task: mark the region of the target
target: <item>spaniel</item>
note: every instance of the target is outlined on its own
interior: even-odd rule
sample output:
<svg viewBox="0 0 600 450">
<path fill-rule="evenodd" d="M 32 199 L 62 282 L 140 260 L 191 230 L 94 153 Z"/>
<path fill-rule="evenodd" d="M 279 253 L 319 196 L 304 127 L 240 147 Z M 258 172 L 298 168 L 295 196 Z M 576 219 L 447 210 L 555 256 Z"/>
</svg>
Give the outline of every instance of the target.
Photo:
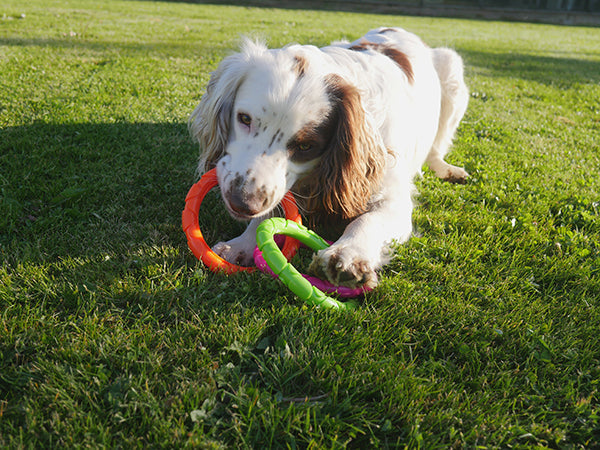
<svg viewBox="0 0 600 450">
<path fill-rule="evenodd" d="M 230 262 L 251 266 L 257 225 L 272 214 L 289 189 L 301 203 L 301 210 L 311 225 L 326 224 L 344 225 L 342 236 L 328 248 L 314 255 L 309 271 L 337 285 L 374 287 L 377 283 L 376 271 L 390 260 L 392 242 L 404 242 L 411 236 L 414 187 L 413 181 L 425 162 L 439 178 L 454 182 L 465 182 L 468 172 L 443 161 L 467 106 L 469 94 L 463 78 L 463 59 L 449 48 L 430 48 L 415 35 L 399 28 L 378 28 L 354 42 L 338 42 L 323 48 L 305 45 L 290 45 L 280 49 L 269 49 L 260 43 L 244 40 L 240 51 L 224 59 L 211 77 L 204 95 L 189 119 L 189 130 L 201 147 L 200 172 L 216 167 L 218 180 L 225 206 L 233 218 L 250 221 L 246 230 L 234 239 L 216 244 L 213 250 Z"/>
</svg>

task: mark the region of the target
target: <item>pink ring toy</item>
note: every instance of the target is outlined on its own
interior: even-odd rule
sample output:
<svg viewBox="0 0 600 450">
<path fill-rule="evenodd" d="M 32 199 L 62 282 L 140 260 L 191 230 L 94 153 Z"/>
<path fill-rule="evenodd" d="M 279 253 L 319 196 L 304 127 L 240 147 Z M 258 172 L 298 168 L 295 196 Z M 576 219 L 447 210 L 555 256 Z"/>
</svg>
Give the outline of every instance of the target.
<svg viewBox="0 0 600 450">
<path fill-rule="evenodd" d="M 344 298 L 358 297 L 364 294 L 364 292 L 372 290 L 369 287 L 355 288 L 354 289 L 343 286 L 336 286 L 324 280 L 304 274 L 300 274 L 315 287 L 329 294 L 336 294 Z M 268 265 L 265 260 L 260 250 L 257 245 L 254 251 L 253 255 L 256 267 L 263 272 L 268 274 L 277 279 L 278 277 Z M 275 239 L 278 246 L 281 246 L 280 236 L 276 234 Z M 326 241 L 330 244 L 332 242 Z"/>
</svg>

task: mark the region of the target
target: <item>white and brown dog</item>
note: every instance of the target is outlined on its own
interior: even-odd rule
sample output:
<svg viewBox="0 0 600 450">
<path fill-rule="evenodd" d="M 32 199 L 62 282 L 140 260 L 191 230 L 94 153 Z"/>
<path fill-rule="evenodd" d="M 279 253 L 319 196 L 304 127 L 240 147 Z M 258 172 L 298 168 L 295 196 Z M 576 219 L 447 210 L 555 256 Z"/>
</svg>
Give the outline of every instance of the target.
<svg viewBox="0 0 600 450">
<path fill-rule="evenodd" d="M 407 241 L 412 232 L 413 180 L 426 162 L 439 178 L 455 182 L 464 182 L 468 175 L 465 171 L 444 161 L 459 123 L 466 109 L 469 95 L 463 77 L 463 63 L 459 55 L 448 48 L 429 48 L 415 35 L 398 28 L 379 28 L 352 43 L 340 42 L 324 48 L 294 45 L 274 50 L 246 39 L 240 52 L 225 58 L 211 77 L 206 92 L 190 118 L 189 128 L 201 149 L 200 171 L 216 167 L 224 204 L 234 218 L 251 221 L 243 234 L 229 241 L 216 244 L 214 250 L 228 261 L 248 265 L 252 263 L 256 226 L 271 214 L 288 190 L 295 193 L 309 224 L 334 223 L 347 225 L 341 237 L 330 247 L 316 254 L 309 270 L 335 284 L 351 286 L 374 286 L 377 282 L 376 270 L 390 260 L 390 243 Z"/>
</svg>

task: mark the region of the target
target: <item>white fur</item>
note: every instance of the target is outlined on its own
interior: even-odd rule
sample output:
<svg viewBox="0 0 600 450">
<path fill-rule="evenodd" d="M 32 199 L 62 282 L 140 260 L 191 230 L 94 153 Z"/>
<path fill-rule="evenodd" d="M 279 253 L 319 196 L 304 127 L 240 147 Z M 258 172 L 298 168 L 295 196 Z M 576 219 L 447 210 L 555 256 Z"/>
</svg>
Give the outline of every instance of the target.
<svg viewBox="0 0 600 450">
<path fill-rule="evenodd" d="M 389 243 L 406 241 L 412 233 L 413 181 L 426 161 L 438 177 L 462 183 L 468 175 L 464 170 L 447 164 L 443 159 L 449 149 L 455 132 L 467 106 L 468 92 L 464 82 L 462 59 L 454 51 L 446 48 L 430 49 L 414 34 L 398 29 L 381 28 L 372 31 L 353 43 L 341 42 L 320 49 L 313 46 L 291 45 L 281 49 L 268 49 L 263 45 L 245 40 L 240 52 L 225 59 L 211 78 L 206 94 L 190 118 L 190 133 L 200 141 L 202 153 L 200 168 L 204 171 L 206 162 L 217 152 L 216 164 L 219 182 L 227 208 L 234 217 L 251 220 L 249 227 L 240 237 L 215 245 L 214 250 L 229 261 L 249 264 L 255 244 L 255 230 L 259 222 L 270 215 L 283 196 L 304 175 L 320 163 L 318 159 L 300 162 L 294 161 L 286 144 L 303 127 L 323 119 L 332 108 L 325 81 L 333 73 L 359 90 L 366 124 L 374 139 L 388 150 L 384 173 L 369 202 L 369 209 L 350 223 L 340 238 L 328 249 L 318 252 L 311 267 L 334 282 L 350 285 L 376 285 L 375 271 L 388 262 L 390 257 Z M 355 51 L 350 48 L 368 43 L 392 46 L 407 56 L 412 70 L 412 77 L 389 57 L 375 50 Z M 295 65 L 299 56 L 307 62 L 300 77 Z M 249 116 L 253 122 L 248 126 L 242 123 L 240 114 Z"/>
</svg>

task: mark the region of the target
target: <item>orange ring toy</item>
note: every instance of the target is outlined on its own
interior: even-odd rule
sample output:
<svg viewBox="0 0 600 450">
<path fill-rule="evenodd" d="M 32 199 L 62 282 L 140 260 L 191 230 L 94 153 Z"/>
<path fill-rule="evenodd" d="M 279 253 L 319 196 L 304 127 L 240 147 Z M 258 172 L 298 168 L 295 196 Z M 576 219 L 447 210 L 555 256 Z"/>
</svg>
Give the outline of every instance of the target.
<svg viewBox="0 0 600 450">
<path fill-rule="evenodd" d="M 195 256 L 199 259 L 213 272 L 223 272 L 230 274 L 240 271 L 253 272 L 257 267 L 248 267 L 232 264 L 222 258 L 213 251 L 206 242 L 199 227 L 199 211 L 201 203 L 208 192 L 219 183 L 215 167 L 204 174 L 198 182 L 192 186 L 186 197 L 184 210 L 182 214 L 182 226 L 187 237 L 188 245 Z M 293 195 L 288 192 L 281 202 L 286 218 L 301 224 L 301 218 Z M 286 236 L 282 252 L 289 261 L 294 256 L 300 244 L 296 239 Z"/>
</svg>

